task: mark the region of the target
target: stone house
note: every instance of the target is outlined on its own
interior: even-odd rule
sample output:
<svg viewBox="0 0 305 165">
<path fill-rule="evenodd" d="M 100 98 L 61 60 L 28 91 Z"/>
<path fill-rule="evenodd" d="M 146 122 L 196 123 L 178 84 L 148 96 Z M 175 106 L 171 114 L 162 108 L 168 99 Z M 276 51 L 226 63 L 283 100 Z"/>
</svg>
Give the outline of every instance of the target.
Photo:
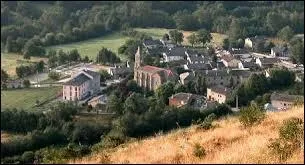
<svg viewBox="0 0 305 165">
<path fill-rule="evenodd" d="M 95 107 L 99 104 L 103 107 L 101 108 L 104 109 L 106 108 L 107 100 L 107 96 L 105 95 L 102 95 L 94 97 L 92 99 L 88 101 L 88 105 L 92 105 L 90 106 Z"/>
<path fill-rule="evenodd" d="M 289 57 L 289 52 L 287 47 L 285 46 L 277 46 L 272 48 L 271 49 L 271 57 Z"/>
<path fill-rule="evenodd" d="M 280 62 L 281 61 L 277 58 L 256 58 L 256 63 L 259 67 L 264 68 L 272 68 L 275 64 Z"/>
<path fill-rule="evenodd" d="M 100 90 L 100 74 L 96 72 L 89 70 L 86 70 L 86 69 L 72 76 L 72 78 L 68 81 L 63 84 L 63 100 L 68 100 L 72 101 L 81 100 L 93 95 L 99 92 Z"/>
<path fill-rule="evenodd" d="M 278 109 L 279 110 L 284 110 L 288 109 L 293 106 L 294 102 L 298 100 L 300 100 L 304 101 L 304 96 L 298 95 L 294 95 L 280 94 L 275 92 L 273 93 L 272 93 L 270 98 L 272 106 Z"/>
<path fill-rule="evenodd" d="M 138 50 L 135 56 L 134 73 L 134 79 L 139 86 L 144 88 L 147 90 L 155 90 L 164 83 L 168 81 L 174 81 L 178 78 L 177 77 L 170 69 L 166 69 L 148 65 L 142 66 L 142 62 L 140 51 L 140 47 L 138 47 Z"/>
<path fill-rule="evenodd" d="M 173 106 L 178 108 L 187 107 L 195 109 L 205 109 L 205 108 L 213 106 L 212 102 L 207 102 L 204 96 L 200 95 L 198 95 L 190 93 L 182 93 L 182 92 L 171 96 L 170 98 L 169 96 L 169 106 Z"/>
<path fill-rule="evenodd" d="M 250 37 L 245 39 L 245 43 L 244 46 L 245 48 L 254 49 L 254 48 L 258 43 L 259 42 L 265 42 L 266 39 L 262 36 L 256 36 L 254 37 Z"/>
<path fill-rule="evenodd" d="M 108 73 L 115 79 L 122 78 L 126 78 L 128 75 L 132 73 L 132 70 L 130 66 L 129 67 L 129 62 L 127 61 L 126 65 L 115 65 L 114 67 L 110 67 L 108 70 Z"/>
<path fill-rule="evenodd" d="M 243 82 L 249 78 L 251 74 L 251 72 L 246 70 L 207 70 L 205 71 L 195 71 L 195 75 L 197 75 L 205 77 L 207 87 L 208 86 L 213 86 L 217 85 L 226 86 L 228 87 L 235 86 Z"/>
<path fill-rule="evenodd" d="M 229 68 L 238 68 L 238 63 L 241 61 L 235 58 L 231 55 L 223 55 L 221 58 L 221 60 L 226 67 Z"/>
<path fill-rule="evenodd" d="M 241 69 L 249 69 L 250 70 L 255 69 L 259 66 L 257 64 L 253 62 L 241 61 L 238 63 L 238 68 Z"/>
<path fill-rule="evenodd" d="M 232 91 L 232 90 L 223 86 L 215 86 L 207 88 L 207 100 L 214 101 L 216 101 L 221 104 L 225 102 L 229 96 Z"/>
<path fill-rule="evenodd" d="M 164 53 L 163 51 L 163 62 L 168 62 L 181 60 L 186 58 L 186 54 L 185 53 L 186 49 L 183 47 L 176 47 L 172 48 L 168 48 Z"/>
</svg>

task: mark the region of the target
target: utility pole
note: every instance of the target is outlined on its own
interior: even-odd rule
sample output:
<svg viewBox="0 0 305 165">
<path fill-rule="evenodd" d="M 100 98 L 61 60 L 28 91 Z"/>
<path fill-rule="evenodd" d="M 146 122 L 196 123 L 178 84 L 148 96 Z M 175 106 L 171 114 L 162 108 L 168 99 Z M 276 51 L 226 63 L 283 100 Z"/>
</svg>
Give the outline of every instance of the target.
<svg viewBox="0 0 305 165">
<path fill-rule="evenodd" d="M 236 95 L 236 108 L 238 111 L 238 95 Z"/>
</svg>

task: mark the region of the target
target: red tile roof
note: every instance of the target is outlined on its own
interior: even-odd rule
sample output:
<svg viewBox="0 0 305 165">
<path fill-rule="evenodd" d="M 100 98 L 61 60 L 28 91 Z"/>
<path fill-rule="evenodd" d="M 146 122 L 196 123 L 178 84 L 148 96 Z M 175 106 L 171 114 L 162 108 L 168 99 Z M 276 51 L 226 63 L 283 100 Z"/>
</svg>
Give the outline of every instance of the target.
<svg viewBox="0 0 305 165">
<path fill-rule="evenodd" d="M 160 71 L 165 69 L 157 67 L 154 66 L 146 65 L 142 67 L 139 69 L 147 72 L 155 72 Z"/>
</svg>

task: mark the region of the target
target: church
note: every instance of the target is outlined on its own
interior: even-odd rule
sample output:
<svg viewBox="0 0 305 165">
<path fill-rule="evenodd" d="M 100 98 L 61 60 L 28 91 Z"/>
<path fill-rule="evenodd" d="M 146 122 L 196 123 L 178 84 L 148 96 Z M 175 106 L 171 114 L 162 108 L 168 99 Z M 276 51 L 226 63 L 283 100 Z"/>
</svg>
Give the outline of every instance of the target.
<svg viewBox="0 0 305 165">
<path fill-rule="evenodd" d="M 134 79 L 139 86 L 145 89 L 150 91 L 155 90 L 159 87 L 165 82 L 175 80 L 175 75 L 171 70 L 157 67 L 153 66 L 147 65 L 142 66 L 142 62 L 140 48 L 139 46 L 138 49 L 135 55 L 134 74 Z"/>
</svg>

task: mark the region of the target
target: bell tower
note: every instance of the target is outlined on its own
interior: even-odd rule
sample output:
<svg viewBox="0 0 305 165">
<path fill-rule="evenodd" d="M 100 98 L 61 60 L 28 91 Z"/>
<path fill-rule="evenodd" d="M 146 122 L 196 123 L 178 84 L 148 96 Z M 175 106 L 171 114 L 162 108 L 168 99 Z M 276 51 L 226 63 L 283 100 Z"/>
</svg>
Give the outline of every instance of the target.
<svg viewBox="0 0 305 165">
<path fill-rule="evenodd" d="M 138 46 L 138 49 L 135 55 L 135 60 L 134 67 L 135 71 L 137 69 L 141 66 L 141 59 L 140 50 L 140 46 Z"/>
</svg>

